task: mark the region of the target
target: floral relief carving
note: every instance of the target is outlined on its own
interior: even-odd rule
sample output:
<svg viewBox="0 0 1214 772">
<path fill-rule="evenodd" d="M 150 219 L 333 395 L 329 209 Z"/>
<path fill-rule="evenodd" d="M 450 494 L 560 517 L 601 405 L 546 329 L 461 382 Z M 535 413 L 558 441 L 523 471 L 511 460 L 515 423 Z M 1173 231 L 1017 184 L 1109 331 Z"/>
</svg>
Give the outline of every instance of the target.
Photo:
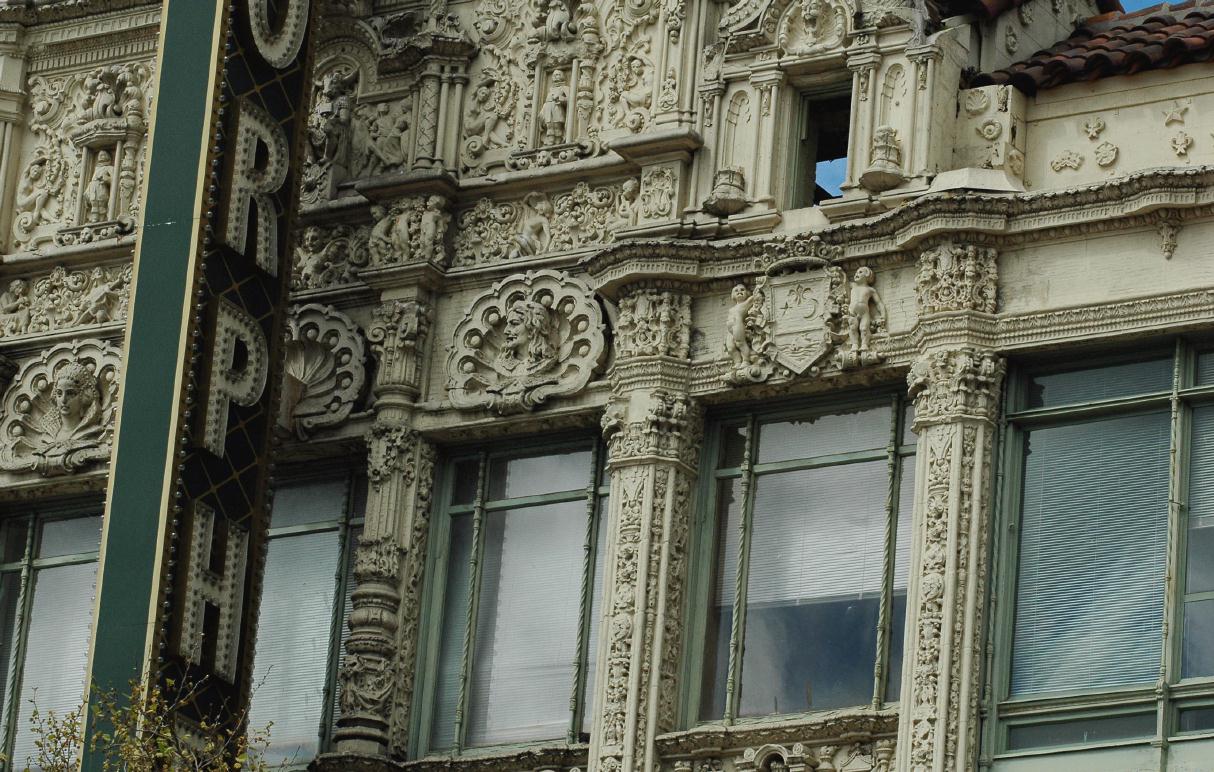
<svg viewBox="0 0 1214 772">
<path fill-rule="evenodd" d="M 619 314 L 614 327 L 616 357 L 621 358 L 644 356 L 664 356 L 682 359 L 688 358 L 691 317 L 691 298 L 685 293 L 655 288 L 641 288 L 624 293 L 619 302 Z"/>
<path fill-rule="evenodd" d="M 45 477 L 75 472 L 91 464 L 108 459 L 113 439 L 113 421 L 117 406 L 119 352 L 107 343 L 86 340 L 57 345 L 22 365 L 4 396 L 3 416 L 0 420 L 0 468 L 8 471 L 37 472 Z"/>
<path fill-rule="evenodd" d="M 605 353 L 604 328 L 601 312 L 590 288 L 582 281 L 557 271 L 543 270 L 507 277 L 476 298 L 456 328 L 447 367 L 449 398 L 458 408 L 485 408 L 500 414 L 517 413 L 534 409 L 550 397 L 575 393 L 586 386 Z"/>
<path fill-rule="evenodd" d="M 1193 137 L 1181 130 L 1170 139 L 1170 146 L 1174 153 L 1178 157 L 1187 157 L 1189 151 L 1194 143 Z"/>
<path fill-rule="evenodd" d="M 355 403 L 361 396 L 366 379 L 364 342 L 357 325 L 344 314 L 330 306 L 309 304 L 290 308 L 288 319 L 288 336 L 285 353 L 283 392 L 281 398 L 279 423 L 304 441 L 317 429 L 339 425 L 349 416 Z"/>
<path fill-rule="evenodd" d="M 0 338 L 5 338 L 119 321 L 125 318 L 128 304 L 132 267 L 128 265 L 97 267 L 87 271 L 69 271 L 61 265 L 54 268 L 49 275 L 35 280 L 20 278 L 11 280 L 0 296 Z"/>
<path fill-rule="evenodd" d="M 1096 146 L 1094 150 L 1094 157 L 1098 166 L 1102 167 L 1107 167 L 1113 164 L 1117 159 L 1119 152 L 1118 146 L 1110 142 L 1106 141 Z"/>
<path fill-rule="evenodd" d="M 660 167 L 646 171 L 642 177 L 639 202 L 641 216 L 648 219 L 657 219 L 669 216 L 673 209 L 673 202 L 675 191 L 675 180 L 673 171 L 668 167 Z"/>
<path fill-rule="evenodd" d="M 136 192 L 140 185 L 152 78 L 151 68 L 143 63 L 111 64 L 86 72 L 57 77 L 34 76 L 29 79 L 29 131 L 36 143 L 20 174 L 14 201 L 13 240 L 15 249 L 35 249 L 52 242 L 59 244 L 81 244 L 126 233 L 133 228 L 139 204 Z"/>
<path fill-rule="evenodd" d="M 1084 158 L 1082 155 L 1071 150 L 1065 150 L 1049 162 L 1054 172 L 1062 172 L 1064 169 L 1079 170 L 1083 164 Z"/>
<path fill-rule="evenodd" d="M 920 258 L 916 282 L 920 314 L 924 315 L 947 311 L 975 311 L 994 314 L 996 308 L 997 276 L 997 254 L 993 248 L 949 243 L 930 248 L 924 251 Z"/>
</svg>

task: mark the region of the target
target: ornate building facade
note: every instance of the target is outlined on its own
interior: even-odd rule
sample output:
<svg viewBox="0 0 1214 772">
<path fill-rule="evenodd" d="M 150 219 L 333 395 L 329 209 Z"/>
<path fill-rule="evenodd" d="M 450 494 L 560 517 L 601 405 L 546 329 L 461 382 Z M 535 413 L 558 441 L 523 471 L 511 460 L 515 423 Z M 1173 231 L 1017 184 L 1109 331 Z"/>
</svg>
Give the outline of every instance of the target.
<svg viewBox="0 0 1214 772">
<path fill-rule="evenodd" d="M 263 555 L 235 577 L 190 589 L 204 638 L 209 610 L 245 606 L 258 615 L 256 641 L 213 641 L 256 648 L 250 722 L 271 725 L 270 760 L 317 770 L 901 772 L 1214 769 L 1214 63 L 1214 8 L 1192 2 L 1125 14 L 1106 0 L 861 1 L 849 0 L 332 0 L 318 4 L 284 364 L 272 514 Z M 40 0 L 0 6 L 0 515 L 1 751 L 19 761 L 31 752 L 30 704 L 68 709 L 86 684 L 101 521 L 156 85 L 160 3 L 137 0 Z M 210 531 L 195 524 L 190 549 L 212 553 Z"/>
</svg>

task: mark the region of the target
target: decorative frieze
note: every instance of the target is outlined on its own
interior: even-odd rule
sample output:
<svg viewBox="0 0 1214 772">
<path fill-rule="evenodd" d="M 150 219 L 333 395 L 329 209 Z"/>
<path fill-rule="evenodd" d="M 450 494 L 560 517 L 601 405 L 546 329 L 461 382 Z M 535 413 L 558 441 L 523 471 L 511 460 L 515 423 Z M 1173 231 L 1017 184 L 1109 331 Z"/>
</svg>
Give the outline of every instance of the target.
<svg viewBox="0 0 1214 772">
<path fill-rule="evenodd" d="M 575 393 L 586 386 L 605 354 L 604 327 L 601 312 L 590 288 L 582 281 L 557 271 L 541 270 L 506 278 L 472 301 L 470 308 L 456 327 L 447 366 L 449 399 L 459 408 L 484 408 L 502 415 L 532 410 L 551 397 Z"/>
<path fill-rule="evenodd" d="M 365 349 L 362 335 L 355 323 L 344 314 L 330 306 L 309 304 L 290 308 L 288 320 L 288 338 L 285 353 L 283 393 L 281 397 L 279 423 L 304 441 L 316 430 L 340 425 L 350 415 L 355 403 L 361 396 L 366 382 Z"/>
<path fill-rule="evenodd" d="M 378 267 L 424 261 L 444 266 L 447 261 L 446 235 L 451 218 L 447 210 L 447 201 L 443 196 L 433 195 L 425 197 L 410 197 L 399 200 L 390 206 L 376 205 L 372 207 L 372 216 L 375 222 L 369 233 L 368 252 L 371 266 Z"/>
<path fill-rule="evenodd" d="M 35 472 L 44 476 L 60 475 L 78 471 L 92 464 L 108 460 L 112 445 L 118 388 L 119 352 L 105 342 L 83 340 L 57 345 L 22 365 L 5 393 L 0 421 L 0 469 L 13 472 Z"/>
<path fill-rule="evenodd" d="M 115 322 L 125 319 L 128 304 L 132 268 L 128 264 L 71 271 L 61 266 L 55 267 L 48 275 L 38 278 L 19 278 L 11 280 L 0 296 L 0 339 Z"/>
<path fill-rule="evenodd" d="M 691 299 L 687 294 L 655 287 L 640 287 L 630 291 L 625 289 L 619 302 L 619 312 L 614 327 L 616 356 L 621 357 L 652 356 L 666 356 L 681 359 L 688 358 L 691 321 Z"/>
<path fill-rule="evenodd" d="M 296 242 L 293 264 L 292 290 L 320 289 L 356 282 L 358 270 L 367 266 L 370 261 L 369 243 L 370 226 L 335 225 L 329 227 L 312 225 L 305 228 L 299 235 Z"/>
</svg>

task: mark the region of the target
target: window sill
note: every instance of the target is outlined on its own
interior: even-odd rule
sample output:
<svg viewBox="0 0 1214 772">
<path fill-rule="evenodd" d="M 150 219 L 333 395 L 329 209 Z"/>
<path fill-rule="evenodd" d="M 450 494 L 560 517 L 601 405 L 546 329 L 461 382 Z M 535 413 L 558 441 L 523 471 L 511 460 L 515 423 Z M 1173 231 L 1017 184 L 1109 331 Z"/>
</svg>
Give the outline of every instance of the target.
<svg viewBox="0 0 1214 772">
<path fill-rule="evenodd" d="M 746 719 L 729 726 L 719 722 L 700 725 L 687 730 L 660 735 L 656 739 L 657 750 L 663 758 L 694 753 L 706 748 L 725 749 L 745 748 L 770 743 L 786 743 L 821 744 L 846 738 L 850 741 L 891 737 L 896 735 L 899 711 L 895 704 L 879 709 L 862 707 L 787 716 Z"/>
<path fill-rule="evenodd" d="M 516 772 L 522 770 L 578 767 L 584 769 L 588 761 L 588 745 L 547 742 L 510 746 L 499 746 L 469 750 L 460 755 L 431 755 L 401 764 L 400 768 L 420 772 L 438 772 L 442 770 L 476 770 L 480 772 Z"/>
</svg>

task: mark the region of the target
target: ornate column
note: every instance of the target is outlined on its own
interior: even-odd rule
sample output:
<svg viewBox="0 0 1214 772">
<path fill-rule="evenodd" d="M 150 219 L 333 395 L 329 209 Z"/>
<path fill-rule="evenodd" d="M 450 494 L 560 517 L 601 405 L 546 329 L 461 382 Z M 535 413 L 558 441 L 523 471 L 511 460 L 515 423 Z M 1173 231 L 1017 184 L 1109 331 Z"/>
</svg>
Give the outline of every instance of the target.
<svg viewBox="0 0 1214 772">
<path fill-rule="evenodd" d="M 653 738 L 675 728 L 676 687 L 682 640 L 682 611 L 691 502 L 702 430 L 700 412 L 687 395 L 689 375 L 690 298 L 682 287 L 651 283 L 628 286 L 621 290 L 615 340 L 616 360 L 612 373 L 613 394 L 603 419 L 611 481 L 603 602 L 604 617 L 600 632 L 589 762 L 591 772 L 657 769 Z"/>
<path fill-rule="evenodd" d="M 991 528 L 992 452 L 1005 362 L 991 347 L 995 305 L 996 257 L 994 249 L 947 243 L 923 251 L 918 279 L 920 353 L 907 379 L 916 410 L 914 426 L 918 436 L 912 554 L 908 593 L 897 763 L 899 772 L 950 772 L 973 769 L 976 762 L 988 548 Z"/>
<path fill-rule="evenodd" d="M 380 362 L 375 387 L 375 421 L 367 436 L 369 490 L 364 528 L 354 559 L 355 590 L 352 595 L 352 608 L 340 675 L 340 715 L 335 736 L 336 753 L 318 760 L 318 769 L 349 769 L 349 756 L 390 758 L 405 753 L 413 684 L 420 595 L 424 569 L 436 449 L 412 428 L 412 415 L 432 312 L 426 293 L 414 287 L 377 307 L 367 335 Z"/>
<path fill-rule="evenodd" d="M 24 118 L 25 98 L 25 52 L 23 42 L 23 28 L 16 24 L 0 24 L 0 212 L 6 213 L 0 219 L 0 244 L 7 246 L 12 217 L 8 213 L 13 211 L 18 182 L 21 129 Z"/>
</svg>

